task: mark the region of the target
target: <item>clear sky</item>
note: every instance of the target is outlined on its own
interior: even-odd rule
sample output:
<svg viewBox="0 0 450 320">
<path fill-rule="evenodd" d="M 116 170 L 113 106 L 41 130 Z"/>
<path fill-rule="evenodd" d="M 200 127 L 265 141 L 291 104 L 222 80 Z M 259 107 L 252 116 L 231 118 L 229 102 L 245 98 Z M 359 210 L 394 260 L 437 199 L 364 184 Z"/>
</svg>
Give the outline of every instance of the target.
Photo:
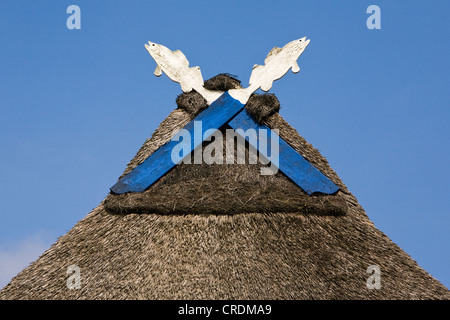
<svg viewBox="0 0 450 320">
<path fill-rule="evenodd" d="M 450 26 L 450 1 L 311 1 L 84 1 L 22 1 L 0 0 L 0 288 L 101 202 L 138 149 L 175 106 L 175 99 L 182 89 L 164 75 L 157 79 L 153 74 L 155 64 L 143 46 L 149 40 L 184 52 L 192 66 L 200 65 L 204 80 L 221 72 L 238 75 L 246 87 L 253 64 L 262 64 L 270 48 L 306 36 L 312 41 L 299 60 L 301 71 L 297 74 L 290 73 L 275 83 L 271 91 L 276 94 L 282 104 L 281 115 L 324 155 L 379 229 L 386 234 L 432 275 L 450 288 L 450 200 L 450 146 L 449 34 Z M 77 4 L 81 10 L 81 30 L 69 30 L 66 26 L 67 6 Z M 368 30 L 366 8 L 373 3 L 381 8 L 381 30 Z"/>
</svg>

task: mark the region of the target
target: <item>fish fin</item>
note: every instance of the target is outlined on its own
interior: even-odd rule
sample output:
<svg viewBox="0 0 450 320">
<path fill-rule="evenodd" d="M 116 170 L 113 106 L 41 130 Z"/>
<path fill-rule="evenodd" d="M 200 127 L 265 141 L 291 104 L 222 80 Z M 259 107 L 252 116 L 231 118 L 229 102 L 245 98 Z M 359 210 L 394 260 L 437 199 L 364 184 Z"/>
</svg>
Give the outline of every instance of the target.
<svg viewBox="0 0 450 320">
<path fill-rule="evenodd" d="M 184 66 L 188 67 L 189 66 L 189 62 L 186 57 L 182 52 L 183 51 L 177 50 L 173 51 L 173 53 L 180 59 Z"/>
<path fill-rule="evenodd" d="M 297 62 L 294 62 L 293 66 L 292 67 L 292 72 L 294 73 L 298 73 L 300 70 L 300 68 Z"/>
<path fill-rule="evenodd" d="M 267 82 L 262 84 L 261 86 L 261 90 L 263 90 L 265 92 L 269 91 L 272 87 L 273 83 L 273 81 L 269 81 Z"/>
<path fill-rule="evenodd" d="M 160 66 L 158 65 L 157 64 L 155 71 L 154 70 L 154 75 L 158 77 L 162 75 L 162 70 Z"/>
<path fill-rule="evenodd" d="M 180 83 L 182 91 L 186 93 L 191 91 L 193 90 L 192 86 L 191 86 L 187 84 L 183 81 L 180 82 Z"/>
<path fill-rule="evenodd" d="M 268 54 L 264 61 L 266 65 L 277 53 L 279 53 L 282 49 L 283 48 L 276 47 L 274 47 Z"/>
</svg>

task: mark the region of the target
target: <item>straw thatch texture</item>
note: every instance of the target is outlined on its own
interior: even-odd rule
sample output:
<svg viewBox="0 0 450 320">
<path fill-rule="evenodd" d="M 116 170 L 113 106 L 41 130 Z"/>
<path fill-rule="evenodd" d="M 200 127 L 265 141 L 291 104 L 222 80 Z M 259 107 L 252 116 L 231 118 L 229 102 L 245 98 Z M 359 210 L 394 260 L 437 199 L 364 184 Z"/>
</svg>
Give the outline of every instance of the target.
<svg viewBox="0 0 450 320">
<path fill-rule="evenodd" d="M 183 93 L 177 96 L 176 102 L 179 108 L 187 112 L 190 116 L 194 117 L 202 111 L 207 108 L 207 101 L 203 97 L 203 96 L 194 90 L 187 93 Z"/>
<path fill-rule="evenodd" d="M 187 212 L 166 214 L 148 213 L 111 213 L 106 210 L 105 201 L 80 221 L 37 260 L 15 277 L 0 293 L 0 299 L 450 299 L 449 291 L 373 225 L 355 198 L 347 189 L 325 159 L 276 113 L 264 121 L 272 128 L 279 128 L 282 137 L 341 188 L 335 197 L 343 200 L 347 208 L 346 215 L 309 214 L 301 211 L 289 212 L 263 211 L 228 214 L 191 214 Z M 144 160 L 190 120 L 190 114 L 176 108 L 146 142 L 126 168 L 124 175 Z M 368 265 L 378 265 L 381 270 L 381 290 L 366 288 Z M 70 290 L 66 286 L 68 266 L 74 264 L 81 268 L 81 288 Z M 174 172 L 167 184 L 175 188 L 177 180 L 187 182 L 181 173 L 196 167 L 192 166 L 180 166 L 184 171 Z M 172 199 L 166 199 L 170 204 L 174 203 Z"/>
<path fill-rule="evenodd" d="M 228 90 L 241 88 L 241 81 L 236 78 L 235 76 L 225 73 L 221 73 L 209 79 L 204 82 L 204 88 L 208 90 L 224 91 L 228 91 Z"/>
<path fill-rule="evenodd" d="M 253 118 L 258 122 L 263 122 L 270 116 L 280 111 L 280 104 L 278 98 L 273 94 L 252 94 L 246 105 L 246 109 Z"/>
<path fill-rule="evenodd" d="M 82 220 L 38 259 L 16 277 L 0 293 L 0 299 L 450 299 L 446 288 L 420 268 L 411 258 L 374 227 L 358 205 L 354 203 L 346 216 L 321 216 L 290 213 L 219 215 L 174 215 L 140 214 L 114 215 L 107 213 L 101 205 Z M 366 288 L 367 266 L 377 264 L 381 269 L 381 290 L 370 290 Z M 81 290 L 69 290 L 66 286 L 68 266 L 74 264 L 81 268 Z"/>
</svg>

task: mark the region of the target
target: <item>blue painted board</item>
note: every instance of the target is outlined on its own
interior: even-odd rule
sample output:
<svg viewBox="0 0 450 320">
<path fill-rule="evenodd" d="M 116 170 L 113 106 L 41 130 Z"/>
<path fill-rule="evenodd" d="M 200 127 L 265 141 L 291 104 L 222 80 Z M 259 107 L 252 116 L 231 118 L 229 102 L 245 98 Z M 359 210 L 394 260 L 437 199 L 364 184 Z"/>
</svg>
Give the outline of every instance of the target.
<svg viewBox="0 0 450 320">
<path fill-rule="evenodd" d="M 332 194 L 338 191 L 339 188 L 329 179 L 318 170 L 294 149 L 280 137 L 278 137 L 279 145 L 279 163 L 277 167 L 282 172 L 296 184 L 311 196 L 312 193 L 319 192 L 325 194 Z M 258 145 L 254 145 L 254 141 L 246 136 L 243 137 L 265 157 L 270 159 L 268 151 L 273 150 L 271 143 L 271 135 L 277 135 L 267 126 L 256 122 L 248 113 L 245 108 L 228 123 L 239 135 L 239 132 L 235 130 L 240 128 L 245 131 L 249 129 L 254 129 L 256 130 L 263 129 L 267 130 L 267 148 L 259 148 L 261 135 L 256 135 Z"/>
<path fill-rule="evenodd" d="M 172 159 L 172 150 L 175 146 L 180 144 L 180 141 L 176 141 L 170 140 L 151 155 L 142 163 L 122 178 L 110 189 L 113 193 L 120 194 L 131 192 L 141 192 L 145 190 L 149 187 L 177 164 Z M 226 91 L 206 109 L 184 127 L 189 133 L 192 138 L 187 155 L 203 143 L 203 139 L 209 138 L 214 132 L 231 119 L 244 108 L 244 105 L 230 96 Z M 199 123 L 201 123 L 201 131 L 196 128 L 199 128 Z M 209 130 L 206 135 L 204 133 Z"/>
</svg>

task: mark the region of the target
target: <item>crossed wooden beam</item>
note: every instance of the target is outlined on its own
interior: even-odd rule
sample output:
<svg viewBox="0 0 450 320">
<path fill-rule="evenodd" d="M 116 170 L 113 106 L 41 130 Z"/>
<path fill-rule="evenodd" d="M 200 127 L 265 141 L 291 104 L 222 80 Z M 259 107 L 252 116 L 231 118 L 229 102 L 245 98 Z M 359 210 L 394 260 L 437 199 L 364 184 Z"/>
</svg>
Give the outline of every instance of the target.
<svg viewBox="0 0 450 320">
<path fill-rule="evenodd" d="M 161 45 L 149 42 L 146 48 L 157 63 L 155 75 L 159 76 L 164 72 L 170 79 L 181 84 L 183 92 L 188 92 L 194 89 L 201 94 L 208 101 L 209 107 L 202 112 L 184 127 L 194 139 L 191 139 L 189 154 L 202 144 L 202 142 L 210 138 L 214 131 L 227 124 L 233 128 L 237 134 L 244 138 L 263 156 L 269 159 L 268 151 L 272 148 L 258 148 L 260 143 L 258 135 L 256 141 L 241 133 L 250 129 L 258 130 L 263 129 L 267 132 L 266 143 L 270 143 L 272 135 L 278 134 L 265 125 L 257 122 L 248 114 L 244 107 L 251 94 L 259 88 L 267 92 L 272 86 L 273 81 L 280 79 L 290 68 L 294 73 L 299 71 L 297 60 L 310 41 L 303 38 L 289 43 L 282 48 L 273 48 L 266 57 L 264 66 L 255 65 L 250 79 L 250 87 L 241 89 L 233 89 L 223 93 L 208 90 L 203 87 L 203 80 L 199 67 L 189 67 L 189 62 L 181 51 L 173 51 Z M 277 136 L 279 143 L 279 155 L 277 167 L 282 172 L 309 195 L 315 193 L 332 194 L 338 191 L 338 187 L 281 138 Z M 120 194 L 131 192 L 142 192 L 152 185 L 176 165 L 172 158 L 172 149 L 179 143 L 172 139 L 157 150 L 142 163 L 118 181 L 111 189 L 112 193 Z M 197 120 L 202 123 L 201 132 L 196 132 L 194 124 Z"/>
</svg>

